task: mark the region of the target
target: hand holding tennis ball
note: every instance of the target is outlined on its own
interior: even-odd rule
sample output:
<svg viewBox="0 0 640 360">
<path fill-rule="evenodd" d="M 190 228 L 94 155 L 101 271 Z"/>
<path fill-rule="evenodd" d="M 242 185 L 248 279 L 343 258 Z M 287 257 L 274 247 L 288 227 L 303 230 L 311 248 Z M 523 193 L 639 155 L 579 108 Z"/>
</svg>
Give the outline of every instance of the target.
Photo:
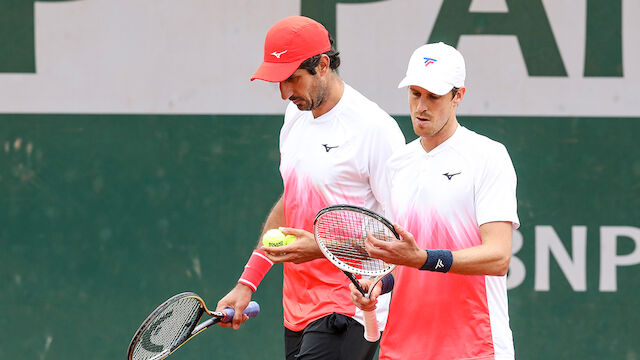
<svg viewBox="0 0 640 360">
<path fill-rule="evenodd" d="M 297 239 L 298 238 L 294 235 L 286 235 L 285 238 L 285 245 L 288 245 L 296 241 Z"/>
<path fill-rule="evenodd" d="M 263 235 L 262 242 L 265 247 L 271 247 L 288 245 L 297 240 L 296 236 L 292 235 L 286 235 L 278 229 L 270 229 Z"/>
</svg>

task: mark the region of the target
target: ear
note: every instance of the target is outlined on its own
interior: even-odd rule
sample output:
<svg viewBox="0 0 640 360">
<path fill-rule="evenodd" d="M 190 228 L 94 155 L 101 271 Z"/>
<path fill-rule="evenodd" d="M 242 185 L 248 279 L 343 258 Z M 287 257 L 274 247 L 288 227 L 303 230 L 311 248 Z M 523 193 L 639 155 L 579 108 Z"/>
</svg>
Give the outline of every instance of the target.
<svg viewBox="0 0 640 360">
<path fill-rule="evenodd" d="M 321 75 L 323 76 L 327 74 L 330 70 L 330 59 L 326 54 L 322 54 L 319 62 L 317 66 L 317 72 Z"/>
<path fill-rule="evenodd" d="M 465 94 L 466 90 L 466 88 L 465 87 L 461 87 L 457 92 L 454 98 L 453 99 L 453 104 L 457 106 L 462 100 Z"/>
</svg>

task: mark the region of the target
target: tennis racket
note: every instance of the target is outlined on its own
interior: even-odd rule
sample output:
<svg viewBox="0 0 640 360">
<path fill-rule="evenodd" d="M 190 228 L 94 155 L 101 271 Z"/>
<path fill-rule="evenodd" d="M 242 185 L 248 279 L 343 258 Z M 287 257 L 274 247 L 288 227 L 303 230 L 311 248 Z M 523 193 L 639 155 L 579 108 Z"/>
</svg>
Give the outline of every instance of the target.
<svg viewBox="0 0 640 360">
<path fill-rule="evenodd" d="M 385 241 L 393 241 L 398 240 L 399 236 L 390 222 L 381 216 L 365 208 L 349 205 L 333 205 L 320 210 L 314 220 L 314 233 L 316 241 L 326 258 L 342 271 L 365 297 L 369 297 L 377 282 L 394 269 L 395 265 L 386 263 L 382 260 L 371 258 L 366 249 L 364 242 L 368 232 L 378 239 Z M 365 331 L 364 337 L 367 341 L 375 342 L 380 338 L 375 311 L 364 311 Z M 374 279 L 367 292 L 362 288 L 355 275 L 369 277 Z"/>
<path fill-rule="evenodd" d="M 218 322 L 230 322 L 235 314 L 234 310 L 229 308 L 219 312 L 212 312 L 208 310 L 203 300 L 196 294 L 192 292 L 184 292 L 176 295 L 167 300 L 154 310 L 141 325 L 135 334 L 129 346 L 127 360 L 158 360 L 166 358 L 193 337 Z M 259 305 L 252 301 L 243 313 L 253 318 L 257 316 L 260 310 Z M 205 312 L 212 317 L 199 324 L 199 320 Z"/>
</svg>

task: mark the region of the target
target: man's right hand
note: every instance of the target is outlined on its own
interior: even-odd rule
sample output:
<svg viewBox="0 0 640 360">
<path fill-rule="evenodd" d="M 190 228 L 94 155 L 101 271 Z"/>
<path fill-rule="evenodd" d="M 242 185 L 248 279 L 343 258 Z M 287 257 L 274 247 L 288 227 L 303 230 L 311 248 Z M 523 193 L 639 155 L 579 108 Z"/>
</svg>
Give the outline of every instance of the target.
<svg viewBox="0 0 640 360">
<path fill-rule="evenodd" d="M 220 299 L 216 307 L 216 311 L 221 311 L 226 308 L 234 308 L 235 314 L 232 323 L 223 323 L 219 322 L 218 324 L 223 327 L 233 327 L 234 329 L 238 329 L 242 323 L 243 323 L 250 318 L 243 313 L 251 300 L 253 292 L 248 286 L 241 284 L 237 284 L 227 295 Z"/>
</svg>

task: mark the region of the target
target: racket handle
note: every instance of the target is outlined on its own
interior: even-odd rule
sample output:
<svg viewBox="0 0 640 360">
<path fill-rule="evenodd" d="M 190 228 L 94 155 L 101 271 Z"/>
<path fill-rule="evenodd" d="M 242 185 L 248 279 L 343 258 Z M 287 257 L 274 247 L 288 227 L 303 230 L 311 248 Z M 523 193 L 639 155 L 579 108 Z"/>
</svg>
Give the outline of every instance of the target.
<svg viewBox="0 0 640 360">
<path fill-rule="evenodd" d="M 375 311 L 363 311 L 364 321 L 364 329 L 365 327 L 364 337 L 367 341 L 371 342 L 375 342 L 379 340 L 380 336 L 380 331 L 379 333 L 377 319 Z"/>
<path fill-rule="evenodd" d="M 260 311 L 260 307 L 258 303 L 254 301 L 251 301 L 243 312 L 246 315 L 251 318 L 256 317 Z M 226 315 L 220 321 L 224 323 L 227 323 L 232 321 L 235 314 L 234 308 L 228 308 L 221 311 Z"/>
</svg>

